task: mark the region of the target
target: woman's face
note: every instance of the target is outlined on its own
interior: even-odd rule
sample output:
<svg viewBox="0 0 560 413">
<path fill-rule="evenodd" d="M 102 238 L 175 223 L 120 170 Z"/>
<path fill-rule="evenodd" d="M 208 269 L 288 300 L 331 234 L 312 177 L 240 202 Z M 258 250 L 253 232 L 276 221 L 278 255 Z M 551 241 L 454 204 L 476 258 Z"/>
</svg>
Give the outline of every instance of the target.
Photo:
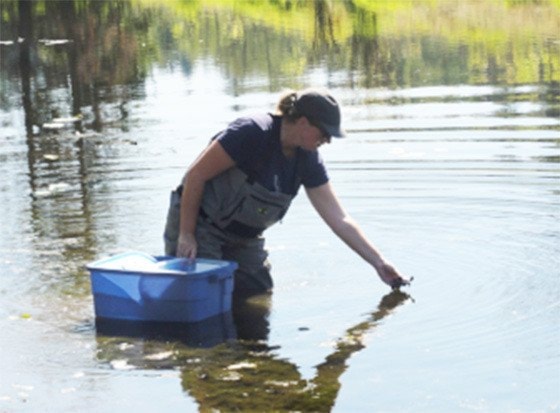
<svg viewBox="0 0 560 413">
<path fill-rule="evenodd" d="M 302 149 L 310 151 L 314 151 L 318 149 L 322 144 L 326 143 L 330 143 L 331 137 L 318 126 L 311 121 L 305 117 L 300 117 L 297 122 L 298 123 L 299 139 L 299 145 Z"/>
</svg>

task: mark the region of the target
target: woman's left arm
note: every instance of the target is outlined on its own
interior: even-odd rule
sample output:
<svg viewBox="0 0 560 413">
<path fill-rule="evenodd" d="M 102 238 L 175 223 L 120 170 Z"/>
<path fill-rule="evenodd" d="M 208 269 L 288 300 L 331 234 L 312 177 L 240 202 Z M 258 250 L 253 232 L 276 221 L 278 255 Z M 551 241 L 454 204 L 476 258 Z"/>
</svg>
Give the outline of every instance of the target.
<svg viewBox="0 0 560 413">
<path fill-rule="evenodd" d="M 329 182 L 320 186 L 312 188 L 306 188 L 306 193 L 312 204 L 321 217 L 337 236 L 366 261 L 374 267 L 380 277 L 385 283 L 394 288 L 409 284 L 409 280 L 403 277 L 392 265 L 388 263 L 368 240 L 358 225 L 344 210 L 337 198 Z"/>
</svg>

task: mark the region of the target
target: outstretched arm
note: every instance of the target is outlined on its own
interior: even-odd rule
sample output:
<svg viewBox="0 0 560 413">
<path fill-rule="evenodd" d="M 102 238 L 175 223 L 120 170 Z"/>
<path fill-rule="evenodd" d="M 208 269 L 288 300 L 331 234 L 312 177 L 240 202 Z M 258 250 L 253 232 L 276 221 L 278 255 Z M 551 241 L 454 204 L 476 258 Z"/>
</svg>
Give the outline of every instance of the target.
<svg viewBox="0 0 560 413">
<path fill-rule="evenodd" d="M 344 210 L 338 200 L 329 182 L 318 187 L 306 189 L 307 194 L 312 204 L 322 218 L 338 237 L 363 258 L 367 262 L 374 267 L 380 277 L 385 283 L 394 288 L 409 284 L 409 281 L 402 276 L 392 265 L 388 263 L 369 241 L 358 225 Z"/>
</svg>

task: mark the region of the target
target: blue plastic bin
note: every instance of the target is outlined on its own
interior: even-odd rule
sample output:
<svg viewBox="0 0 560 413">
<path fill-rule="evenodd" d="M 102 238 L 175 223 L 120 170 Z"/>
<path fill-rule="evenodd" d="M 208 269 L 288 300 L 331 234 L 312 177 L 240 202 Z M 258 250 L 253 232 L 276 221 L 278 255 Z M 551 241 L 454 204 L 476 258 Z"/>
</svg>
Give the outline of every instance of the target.
<svg viewBox="0 0 560 413">
<path fill-rule="evenodd" d="M 194 262 L 184 258 L 166 257 L 154 257 L 141 252 L 127 252 L 91 263 L 87 267 L 90 272 L 96 318 L 123 320 L 177 322 L 196 322 L 231 310 L 231 304 L 233 288 L 233 274 L 238 265 L 234 262 L 204 259 L 196 259 Z"/>
</svg>

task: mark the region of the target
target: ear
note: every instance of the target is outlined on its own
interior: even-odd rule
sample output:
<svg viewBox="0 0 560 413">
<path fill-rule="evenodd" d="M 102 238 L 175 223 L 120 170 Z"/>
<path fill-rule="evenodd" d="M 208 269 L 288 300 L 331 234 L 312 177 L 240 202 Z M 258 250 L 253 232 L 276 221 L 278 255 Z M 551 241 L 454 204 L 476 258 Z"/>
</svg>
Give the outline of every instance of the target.
<svg viewBox="0 0 560 413">
<path fill-rule="evenodd" d="M 311 124 L 306 116 L 300 116 L 296 121 L 296 123 L 298 123 L 304 126 L 310 126 Z"/>
</svg>

